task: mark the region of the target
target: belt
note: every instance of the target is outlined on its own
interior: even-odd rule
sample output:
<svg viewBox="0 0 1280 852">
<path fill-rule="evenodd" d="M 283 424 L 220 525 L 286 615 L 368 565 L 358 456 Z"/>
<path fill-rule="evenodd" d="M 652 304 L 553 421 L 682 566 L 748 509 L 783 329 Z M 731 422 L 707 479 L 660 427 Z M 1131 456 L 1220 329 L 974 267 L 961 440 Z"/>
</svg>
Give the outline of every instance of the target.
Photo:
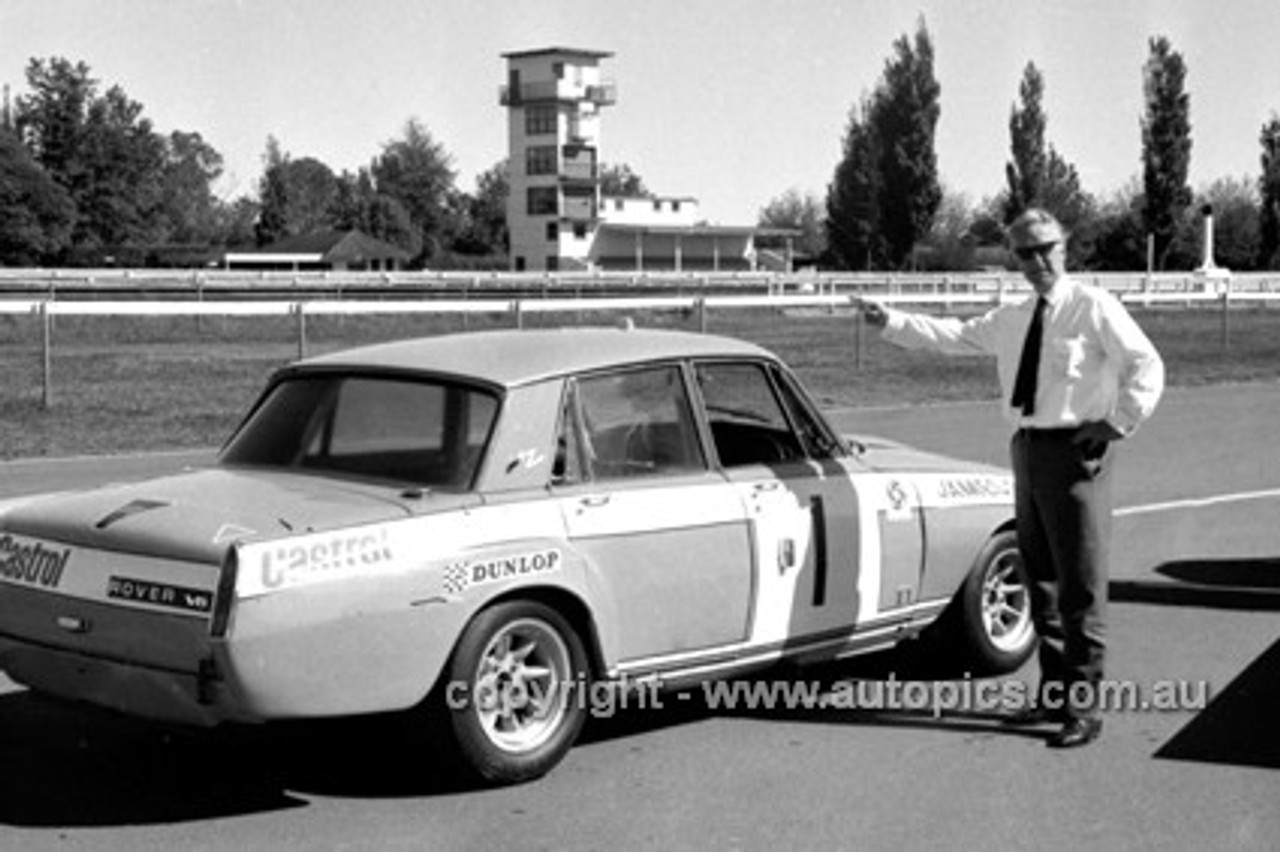
<svg viewBox="0 0 1280 852">
<path fill-rule="evenodd" d="M 1017 430 L 1017 435 L 1028 440 L 1037 441 L 1069 440 L 1075 437 L 1079 430 L 1080 426 L 1044 428 L 1032 427 L 1022 427 Z"/>
</svg>

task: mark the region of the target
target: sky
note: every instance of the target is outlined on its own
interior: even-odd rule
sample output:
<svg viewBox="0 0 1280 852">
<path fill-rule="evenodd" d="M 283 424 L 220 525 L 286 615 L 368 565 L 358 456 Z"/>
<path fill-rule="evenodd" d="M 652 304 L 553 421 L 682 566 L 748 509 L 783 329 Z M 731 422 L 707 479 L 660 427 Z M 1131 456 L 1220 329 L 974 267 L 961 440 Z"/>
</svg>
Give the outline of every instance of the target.
<svg viewBox="0 0 1280 852">
<path fill-rule="evenodd" d="M 600 157 L 605 163 L 629 165 L 656 194 L 697 197 L 706 220 L 727 225 L 754 224 L 762 207 L 791 189 L 825 198 L 852 108 L 877 86 L 896 40 L 925 22 L 934 46 L 941 110 L 935 141 L 942 183 L 975 204 L 999 192 L 1009 151 L 1008 121 L 1028 61 L 1044 75 L 1048 141 L 1077 168 L 1085 189 L 1104 199 L 1141 176 L 1142 71 L 1153 36 L 1165 36 L 1187 64 L 1193 141 L 1190 182 L 1197 190 L 1220 178 L 1255 178 L 1260 170 L 1259 130 L 1280 108 L 1280 13 L 1272 0 L 682 0 L 0 0 L 0 80 L 15 98 L 26 93 L 27 63 L 57 57 L 87 64 L 101 91 L 118 84 L 160 132 L 197 132 L 225 158 L 218 192 L 227 198 L 255 194 L 269 135 L 291 158 L 314 157 L 339 173 L 366 166 L 416 119 L 451 156 L 459 189 L 474 193 L 476 176 L 507 156 L 506 113 L 498 101 L 507 52 L 557 46 L 612 52 L 601 68 L 617 89 L 617 104 L 604 108 Z"/>
</svg>

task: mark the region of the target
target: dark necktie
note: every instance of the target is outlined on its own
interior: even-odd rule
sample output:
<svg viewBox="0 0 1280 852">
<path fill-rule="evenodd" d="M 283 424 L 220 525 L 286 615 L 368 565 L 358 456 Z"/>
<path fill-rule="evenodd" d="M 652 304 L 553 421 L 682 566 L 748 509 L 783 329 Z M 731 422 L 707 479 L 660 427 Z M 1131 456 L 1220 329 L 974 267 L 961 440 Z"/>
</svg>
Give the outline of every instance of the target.
<svg viewBox="0 0 1280 852">
<path fill-rule="evenodd" d="M 1044 297 L 1039 297 L 1025 338 L 1011 400 L 1012 407 L 1021 407 L 1024 416 L 1034 415 L 1038 367 L 1043 333 L 1043 317 L 1048 304 Z"/>
</svg>

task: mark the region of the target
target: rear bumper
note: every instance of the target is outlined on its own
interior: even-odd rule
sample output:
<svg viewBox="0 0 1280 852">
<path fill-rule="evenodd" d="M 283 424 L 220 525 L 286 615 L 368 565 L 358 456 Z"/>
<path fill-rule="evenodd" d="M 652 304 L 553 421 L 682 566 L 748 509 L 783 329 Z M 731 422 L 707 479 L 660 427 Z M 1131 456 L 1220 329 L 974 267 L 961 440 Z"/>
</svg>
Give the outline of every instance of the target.
<svg viewBox="0 0 1280 852">
<path fill-rule="evenodd" d="M 135 716 L 169 723 L 205 727 L 225 722 L 255 722 L 263 720 L 247 715 L 225 698 L 225 690 L 211 661 L 196 673 L 155 669 L 27 643 L 0 635 L 0 667 L 16 682 L 38 692 L 69 700 L 85 702 Z"/>
</svg>

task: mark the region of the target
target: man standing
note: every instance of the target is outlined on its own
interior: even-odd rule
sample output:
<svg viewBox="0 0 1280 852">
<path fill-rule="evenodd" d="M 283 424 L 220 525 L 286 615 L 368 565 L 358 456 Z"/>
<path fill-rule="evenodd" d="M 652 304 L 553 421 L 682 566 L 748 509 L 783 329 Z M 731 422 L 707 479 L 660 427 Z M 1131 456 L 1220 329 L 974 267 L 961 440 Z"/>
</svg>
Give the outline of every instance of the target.
<svg viewBox="0 0 1280 852">
<path fill-rule="evenodd" d="M 1062 722 L 1049 745 L 1067 747 L 1088 744 L 1101 734 L 1096 691 L 1103 674 L 1114 442 L 1128 436 L 1151 415 L 1163 391 L 1164 369 L 1160 355 L 1117 298 L 1103 290 L 1073 279 L 1065 273 L 1065 234 L 1059 222 L 1047 211 L 1031 208 L 1009 225 L 1010 244 L 1037 297 L 1002 305 L 967 321 L 901 312 L 867 299 L 861 303 L 863 317 L 895 344 L 955 354 L 995 354 L 1006 418 L 1015 429 L 1011 442 L 1019 548 L 1031 579 L 1032 616 L 1040 636 L 1040 681 L 1036 705 L 1010 719 L 1019 723 Z"/>
</svg>

